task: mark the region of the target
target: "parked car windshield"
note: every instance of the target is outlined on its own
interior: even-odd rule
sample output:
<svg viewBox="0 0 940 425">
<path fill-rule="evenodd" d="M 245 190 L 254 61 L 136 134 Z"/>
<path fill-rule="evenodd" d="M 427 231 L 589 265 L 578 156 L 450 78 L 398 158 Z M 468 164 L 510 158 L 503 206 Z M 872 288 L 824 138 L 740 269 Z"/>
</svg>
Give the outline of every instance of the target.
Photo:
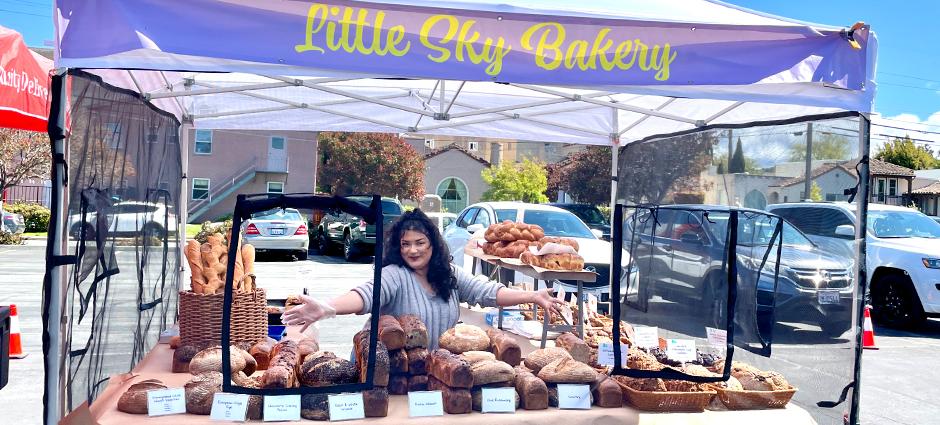
<svg viewBox="0 0 940 425">
<path fill-rule="evenodd" d="M 403 213 L 401 205 L 394 201 L 390 200 L 386 200 L 382 199 L 382 210 L 383 214 L 390 215 L 400 215 Z M 372 197 L 350 197 L 349 199 L 357 202 L 366 206 L 369 206 L 371 203 Z"/>
<path fill-rule="evenodd" d="M 567 211 L 525 210 L 522 222 L 529 224 L 533 224 L 541 226 L 547 236 L 573 237 L 582 238 L 596 239 L 596 237 L 585 224 L 572 213 Z"/>
<path fill-rule="evenodd" d="M 737 241 L 740 246 L 766 246 L 771 243 L 776 224 L 776 220 L 770 216 L 760 215 L 753 217 L 743 213 L 739 217 Z M 783 228 L 783 236 L 784 244 L 791 246 L 810 247 L 815 246 L 805 235 L 784 219 Z M 727 232 L 729 217 L 728 213 L 718 214 L 709 214 L 716 237 L 724 238 Z"/>
<path fill-rule="evenodd" d="M 495 214 L 496 214 L 497 222 L 501 222 L 507 220 L 512 221 L 516 221 L 517 217 L 517 210 L 513 209 L 498 209 L 494 210 Z"/>
<path fill-rule="evenodd" d="M 940 238 L 940 224 L 925 215 L 913 211 L 909 212 L 901 211 L 868 211 L 868 226 L 876 237 L 883 238 L 908 238 L 912 237 L 931 238 Z"/>
<path fill-rule="evenodd" d="M 564 208 L 571 211 L 587 224 L 604 225 L 608 222 L 596 207 L 588 205 L 577 205 L 575 206 L 571 206 Z"/>
<path fill-rule="evenodd" d="M 251 218 L 255 220 L 274 220 L 297 221 L 304 221 L 297 210 L 287 209 L 274 209 L 252 214 Z"/>
</svg>

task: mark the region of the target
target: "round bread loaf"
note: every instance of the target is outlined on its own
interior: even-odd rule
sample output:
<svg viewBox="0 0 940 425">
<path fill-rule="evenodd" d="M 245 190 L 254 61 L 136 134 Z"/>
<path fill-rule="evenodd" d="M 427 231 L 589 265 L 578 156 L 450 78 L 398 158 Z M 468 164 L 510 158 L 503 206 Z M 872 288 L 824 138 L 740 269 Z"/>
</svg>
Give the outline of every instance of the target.
<svg viewBox="0 0 940 425">
<path fill-rule="evenodd" d="M 214 346 L 201 351 L 194 356 L 189 364 L 189 372 L 193 375 L 198 375 L 202 373 L 213 371 L 222 372 L 222 348 L 219 346 Z M 230 346 L 230 365 L 232 373 L 244 370 L 246 366 L 246 356 L 251 357 L 246 353 L 242 354 L 243 351 L 234 346 Z"/>
<path fill-rule="evenodd" d="M 301 398 L 301 415 L 304 419 L 320 421 L 325 421 L 329 419 L 329 411 L 328 394 L 304 394 Z"/>
<path fill-rule="evenodd" d="M 458 354 L 470 351 L 485 351 L 489 349 L 490 343 L 489 338 L 483 330 L 476 326 L 463 324 L 458 324 L 453 328 L 449 329 L 442 334 L 439 339 L 440 348 L 444 348 L 454 354 Z"/>
<path fill-rule="evenodd" d="M 524 361 L 526 367 L 532 370 L 532 373 L 537 375 L 543 367 L 556 360 L 563 358 L 572 358 L 569 352 L 559 347 L 547 347 L 547 348 L 536 350 L 529 354 Z"/>
<path fill-rule="evenodd" d="M 537 375 L 541 379 L 547 383 L 565 383 L 578 384 L 585 383 L 589 384 L 594 382 L 597 376 L 597 372 L 592 368 L 586 364 L 568 357 L 558 359 L 548 364 L 541 368 Z"/>
<path fill-rule="evenodd" d="M 203 345 L 184 344 L 180 346 L 173 352 L 172 371 L 174 373 L 187 373 L 189 370 L 189 365 L 194 356 L 207 347 Z"/>
<path fill-rule="evenodd" d="M 117 404 L 117 409 L 122 412 L 134 414 L 148 414 L 148 409 L 147 392 L 153 390 L 159 390 L 168 388 L 160 381 L 153 379 L 149 379 L 131 385 L 120 397 Z"/>
<path fill-rule="evenodd" d="M 358 382 L 358 371 L 355 364 L 347 360 L 338 358 L 331 354 L 317 357 L 312 357 L 316 354 L 311 355 L 309 359 L 303 364 L 299 378 L 302 385 L 313 387 L 319 387 Z"/>
<path fill-rule="evenodd" d="M 193 414 L 208 415 L 211 411 L 211 407 L 213 402 L 214 394 L 221 391 L 222 381 L 223 378 L 221 372 L 209 371 L 195 376 L 184 385 L 185 396 L 186 400 L 186 412 Z"/>
</svg>

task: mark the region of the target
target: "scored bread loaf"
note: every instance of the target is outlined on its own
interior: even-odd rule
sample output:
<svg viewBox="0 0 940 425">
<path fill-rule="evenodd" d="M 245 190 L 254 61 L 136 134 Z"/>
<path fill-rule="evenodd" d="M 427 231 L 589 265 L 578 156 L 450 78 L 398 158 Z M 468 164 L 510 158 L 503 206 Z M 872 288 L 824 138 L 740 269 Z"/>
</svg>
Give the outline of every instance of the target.
<svg viewBox="0 0 940 425">
<path fill-rule="evenodd" d="M 161 381 L 154 379 L 149 379 L 131 385 L 120 397 L 117 404 L 117 409 L 122 412 L 134 414 L 148 414 L 148 401 L 147 392 L 153 390 L 159 390 L 168 388 Z"/>
<path fill-rule="evenodd" d="M 473 364 L 478 362 L 487 360 L 492 361 L 497 360 L 494 354 L 489 352 L 483 351 L 468 351 L 460 354 L 461 359 L 462 358 L 472 365 Z"/>
<path fill-rule="evenodd" d="M 468 388 L 472 387 L 473 381 L 472 371 L 469 363 L 458 356 L 451 353 L 445 349 L 438 349 L 430 353 L 429 358 L 429 375 L 433 376 L 448 386 L 454 388 Z"/>
<path fill-rule="evenodd" d="M 426 326 L 422 320 L 417 315 L 407 314 L 398 318 L 405 335 L 405 341 L 404 348 L 408 349 L 419 348 L 427 348 L 429 336 Z"/>
<path fill-rule="evenodd" d="M 592 385 L 592 394 L 594 405 L 607 408 L 622 407 L 623 399 L 622 391 L 619 385 L 608 376 L 603 374 L 598 373 L 595 381 Z"/>
<path fill-rule="evenodd" d="M 471 369 L 473 377 L 473 385 L 478 386 L 496 383 L 512 383 L 515 379 L 515 372 L 513 368 L 506 363 L 496 360 L 482 360 L 471 364 Z"/>
<path fill-rule="evenodd" d="M 223 377 L 220 372 L 210 371 L 195 376 L 184 385 L 185 399 L 186 409 L 187 413 L 205 415 L 210 414 L 213 402 L 214 394 L 221 391 Z"/>
<path fill-rule="evenodd" d="M 496 358 L 512 366 L 518 366 L 522 359 L 521 352 L 521 348 L 515 340 L 504 331 L 494 328 L 489 328 L 486 332 L 490 340 L 490 351 L 495 354 Z"/>
<path fill-rule="evenodd" d="M 174 350 L 171 370 L 174 373 L 188 373 L 190 363 L 194 356 L 207 347 L 206 345 L 192 344 L 184 344 Z"/>
<path fill-rule="evenodd" d="M 566 332 L 561 334 L 556 338 L 555 343 L 556 347 L 560 347 L 568 351 L 572 358 L 578 361 L 586 364 L 590 362 L 591 350 L 586 342 L 572 333 Z"/>
<path fill-rule="evenodd" d="M 362 392 L 363 398 L 365 417 L 386 417 L 388 413 L 389 394 L 386 388 L 382 387 L 377 387 L 370 390 L 366 390 Z"/>
<path fill-rule="evenodd" d="M 196 354 L 189 363 L 189 372 L 194 375 L 212 371 L 222 372 L 222 348 L 219 346 L 214 346 L 203 350 Z M 230 351 L 229 362 L 232 373 L 244 370 L 246 366 L 246 358 L 251 356 L 235 346 L 230 346 Z"/>
<path fill-rule="evenodd" d="M 444 411 L 449 414 L 459 414 L 470 413 L 472 410 L 472 396 L 469 388 L 453 388 L 440 381 L 433 376 L 428 376 L 428 389 L 432 391 L 441 391 L 443 397 Z"/>
<path fill-rule="evenodd" d="M 540 410 L 548 408 L 548 390 L 545 382 L 540 379 L 533 374 L 526 368 L 522 366 L 516 366 L 515 369 L 516 374 L 515 385 L 516 390 L 520 397 L 520 405 L 523 409 L 530 410 Z"/>
<path fill-rule="evenodd" d="M 427 375 L 428 371 L 427 363 L 428 361 L 428 350 L 422 347 L 407 349 L 408 369 L 409 373 L 413 375 Z"/>
<path fill-rule="evenodd" d="M 406 375 L 392 375 L 389 380 L 388 391 L 390 394 L 397 395 L 405 395 L 409 390 L 409 377 Z"/>
<path fill-rule="evenodd" d="M 379 319 L 379 323 L 378 334 L 379 340 L 383 342 L 389 350 L 398 350 L 404 348 L 405 344 L 405 334 L 400 323 L 395 317 L 388 315 L 382 315 Z"/>
<path fill-rule="evenodd" d="M 548 364 L 556 360 L 563 358 L 571 358 L 571 355 L 565 349 L 558 347 L 547 347 L 545 348 L 536 350 L 532 352 L 525 358 L 524 362 L 525 366 L 531 370 L 534 374 L 538 374 L 541 369 Z"/>
<path fill-rule="evenodd" d="M 489 349 L 490 343 L 489 338 L 483 330 L 476 326 L 458 323 L 454 327 L 449 329 L 442 334 L 439 339 L 439 346 L 455 354 L 459 354 L 468 351 L 485 351 Z"/>
<path fill-rule="evenodd" d="M 537 376 L 547 383 L 584 384 L 589 384 L 594 382 L 597 372 L 587 364 L 579 362 L 571 358 L 562 358 L 552 362 L 540 369 Z"/>
<path fill-rule="evenodd" d="M 345 359 L 338 358 L 330 352 L 322 354 L 319 352 L 309 355 L 301 368 L 301 372 L 299 376 L 300 383 L 305 386 L 314 387 L 318 387 L 352 383 L 358 381 L 358 371 L 355 365 L 351 362 Z"/>
</svg>

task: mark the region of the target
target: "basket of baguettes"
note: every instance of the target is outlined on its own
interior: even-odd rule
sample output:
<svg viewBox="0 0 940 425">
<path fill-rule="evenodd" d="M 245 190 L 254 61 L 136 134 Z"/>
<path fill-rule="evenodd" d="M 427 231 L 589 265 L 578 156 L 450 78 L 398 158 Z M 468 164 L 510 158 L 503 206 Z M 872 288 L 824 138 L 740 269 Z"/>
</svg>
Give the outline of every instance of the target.
<svg viewBox="0 0 940 425">
<path fill-rule="evenodd" d="M 195 240 L 189 240 L 183 249 L 192 273 L 190 290 L 179 291 L 179 317 L 180 339 L 185 344 L 219 344 L 221 337 L 225 279 L 227 275 L 227 265 L 230 254 L 235 256 L 235 267 L 233 271 L 233 295 L 230 320 L 230 340 L 234 343 L 256 343 L 267 337 L 268 323 L 265 290 L 256 287 L 254 271 L 255 250 L 251 244 L 239 244 L 238 252 L 230 253 L 227 237 L 231 230 L 221 226 L 213 226 L 207 223 Z"/>
<path fill-rule="evenodd" d="M 579 246 L 575 239 L 546 236 L 540 226 L 506 220 L 500 223 L 490 225 L 484 233 L 485 242 L 481 246 L 483 253 L 489 255 L 507 259 L 518 259 L 524 264 L 548 270 L 559 271 L 583 271 L 584 259 L 578 254 Z"/>
</svg>

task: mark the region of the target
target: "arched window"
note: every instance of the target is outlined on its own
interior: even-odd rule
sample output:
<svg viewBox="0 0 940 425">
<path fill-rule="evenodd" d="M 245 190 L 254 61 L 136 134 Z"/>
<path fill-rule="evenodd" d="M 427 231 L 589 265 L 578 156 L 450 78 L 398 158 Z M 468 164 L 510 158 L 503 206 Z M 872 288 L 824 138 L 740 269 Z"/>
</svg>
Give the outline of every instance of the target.
<svg viewBox="0 0 940 425">
<path fill-rule="evenodd" d="M 468 192 L 466 184 L 460 179 L 456 177 L 449 177 L 444 179 L 438 184 L 436 194 L 442 198 L 442 209 L 452 213 L 458 213 L 468 206 Z"/>
<path fill-rule="evenodd" d="M 756 190 L 751 190 L 745 197 L 744 203 L 744 207 L 748 208 L 759 209 L 763 209 L 766 207 L 767 203 L 766 197 L 760 192 Z"/>
</svg>

